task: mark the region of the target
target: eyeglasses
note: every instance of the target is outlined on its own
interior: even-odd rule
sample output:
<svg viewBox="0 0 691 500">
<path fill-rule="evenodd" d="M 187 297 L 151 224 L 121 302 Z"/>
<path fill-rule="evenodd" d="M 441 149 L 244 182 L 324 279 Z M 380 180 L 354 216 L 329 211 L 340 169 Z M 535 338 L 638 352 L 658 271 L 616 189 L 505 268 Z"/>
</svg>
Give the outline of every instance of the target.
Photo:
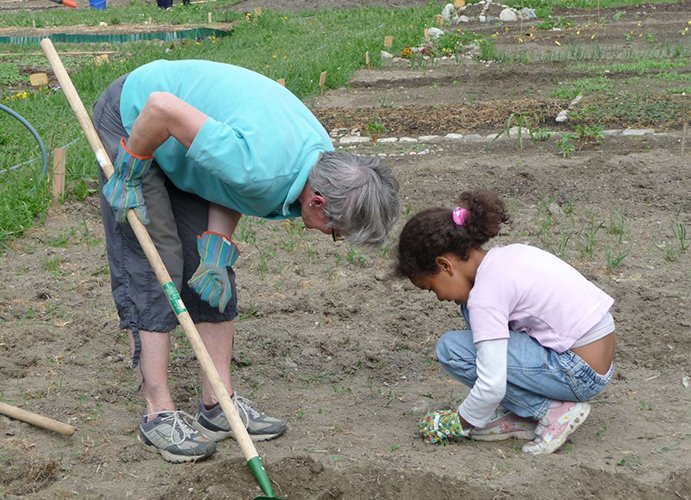
<svg viewBox="0 0 691 500">
<path fill-rule="evenodd" d="M 345 239 L 344 236 L 339 233 L 333 228 L 331 228 L 331 232 L 333 241 L 336 242 L 341 241 Z M 316 191 L 315 190 L 315 194 L 323 197 L 323 196 L 320 192 Z"/>
<path fill-rule="evenodd" d="M 331 231 L 333 241 L 336 242 L 341 241 L 345 239 L 344 236 L 339 233 L 338 234 L 334 228 L 332 228 Z"/>
</svg>

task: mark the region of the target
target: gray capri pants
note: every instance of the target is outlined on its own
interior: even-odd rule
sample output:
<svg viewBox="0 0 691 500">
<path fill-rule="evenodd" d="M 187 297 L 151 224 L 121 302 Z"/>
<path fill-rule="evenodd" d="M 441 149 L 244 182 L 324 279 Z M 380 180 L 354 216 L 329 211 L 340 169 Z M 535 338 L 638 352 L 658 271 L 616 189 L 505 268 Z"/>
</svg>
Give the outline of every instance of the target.
<svg viewBox="0 0 691 500">
<path fill-rule="evenodd" d="M 186 285 L 200 263 L 196 244 L 198 235 L 207 230 L 209 202 L 195 195 L 176 188 L 154 161 L 143 180 L 143 193 L 150 220 L 146 227 L 193 321 L 216 323 L 233 320 L 237 315 L 237 296 L 234 270 L 228 269 L 232 289 L 232 298 L 223 314 L 200 299 L 198 295 Z M 100 200 L 111 279 L 112 291 L 120 320 L 120 327 L 131 331 L 135 339 L 135 351 L 139 346 L 139 330 L 158 332 L 171 332 L 178 323 L 176 316 L 129 224 L 116 222 L 112 210 L 101 192 Z M 121 138 L 129 137 L 122 124 L 120 112 L 120 98 L 126 75 L 113 82 L 101 95 L 93 107 L 94 126 L 113 162 L 116 158 Z M 100 171 L 100 187 L 105 183 L 105 176 Z M 134 353 L 134 366 L 138 361 L 138 352 Z"/>
</svg>

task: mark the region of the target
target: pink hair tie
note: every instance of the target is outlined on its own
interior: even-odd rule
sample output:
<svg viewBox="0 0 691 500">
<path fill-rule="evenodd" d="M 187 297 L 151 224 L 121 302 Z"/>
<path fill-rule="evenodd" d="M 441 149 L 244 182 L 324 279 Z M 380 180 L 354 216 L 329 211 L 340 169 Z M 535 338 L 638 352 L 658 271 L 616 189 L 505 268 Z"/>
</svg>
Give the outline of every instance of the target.
<svg viewBox="0 0 691 500">
<path fill-rule="evenodd" d="M 453 211 L 453 220 L 457 226 L 464 226 L 470 213 L 469 209 L 457 207 Z"/>
</svg>

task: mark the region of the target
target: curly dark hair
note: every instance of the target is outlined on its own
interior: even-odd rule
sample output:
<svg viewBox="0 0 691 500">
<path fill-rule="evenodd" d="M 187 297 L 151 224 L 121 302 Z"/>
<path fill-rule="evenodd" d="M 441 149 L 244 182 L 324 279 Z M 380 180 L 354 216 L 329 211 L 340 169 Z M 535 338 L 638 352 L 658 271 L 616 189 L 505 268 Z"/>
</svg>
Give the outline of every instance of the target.
<svg viewBox="0 0 691 500">
<path fill-rule="evenodd" d="M 413 279 L 438 272 L 435 258 L 446 253 L 454 253 L 463 260 L 468 260 L 471 249 L 479 249 L 492 238 L 498 235 L 502 224 L 510 222 L 510 218 L 506 210 L 504 202 L 498 194 L 487 190 L 475 190 L 462 192 L 457 206 L 468 209 L 469 213 L 464 224 L 460 226 L 453 221 L 453 209 L 434 207 L 419 212 L 406 223 L 400 235 L 398 246 L 398 260 L 394 274 Z"/>
</svg>

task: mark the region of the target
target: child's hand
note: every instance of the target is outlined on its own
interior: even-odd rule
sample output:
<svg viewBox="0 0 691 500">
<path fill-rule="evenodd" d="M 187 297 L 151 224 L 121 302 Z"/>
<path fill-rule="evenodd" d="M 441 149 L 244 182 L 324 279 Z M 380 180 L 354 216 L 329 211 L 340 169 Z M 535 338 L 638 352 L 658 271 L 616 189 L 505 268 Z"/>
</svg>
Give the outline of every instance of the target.
<svg viewBox="0 0 691 500">
<path fill-rule="evenodd" d="M 431 444 L 444 443 L 452 439 L 458 439 L 469 436 L 470 430 L 464 430 L 461 424 L 459 415 L 457 410 L 444 410 L 429 412 L 419 420 L 418 425 L 421 434 L 424 439 Z"/>
</svg>

